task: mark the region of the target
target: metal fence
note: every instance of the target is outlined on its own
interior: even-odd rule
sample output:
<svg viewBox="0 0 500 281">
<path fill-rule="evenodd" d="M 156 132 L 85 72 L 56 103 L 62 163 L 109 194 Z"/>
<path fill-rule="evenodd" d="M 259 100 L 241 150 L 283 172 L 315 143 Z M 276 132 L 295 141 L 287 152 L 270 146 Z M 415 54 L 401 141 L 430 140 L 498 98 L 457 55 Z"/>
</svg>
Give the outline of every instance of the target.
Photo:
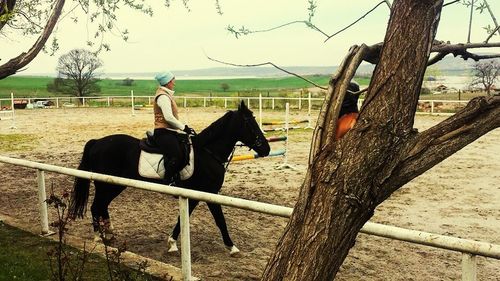
<svg viewBox="0 0 500 281">
<path fill-rule="evenodd" d="M 266 214 L 283 217 L 290 217 L 292 208 L 226 196 L 202 192 L 158 184 L 78 170 L 9 157 L 0 156 L 0 162 L 36 169 L 37 171 L 38 194 L 42 233 L 49 233 L 45 186 L 45 171 L 105 182 L 168 194 L 179 197 L 179 208 L 181 224 L 181 259 L 183 280 L 192 280 L 191 269 L 188 199 L 210 202 Z M 444 249 L 462 253 L 462 280 L 467 281 L 476 280 L 477 265 L 476 256 L 500 259 L 500 245 L 463 239 L 407 229 L 368 222 L 361 229 L 362 233 Z"/>
<path fill-rule="evenodd" d="M 236 108 L 240 100 L 244 100 L 249 108 L 257 108 L 260 104 L 263 109 L 284 110 L 286 103 L 289 103 L 291 108 L 299 110 L 308 109 L 320 109 L 325 98 L 312 97 L 311 92 L 306 95 L 297 97 L 263 97 L 262 95 L 249 97 L 225 97 L 175 96 L 178 105 L 182 107 L 209 107 Z M 14 101 L 26 101 L 29 107 L 37 107 L 36 101 L 50 101 L 50 105 L 40 107 L 51 107 L 55 108 L 66 107 L 132 107 L 132 111 L 140 107 L 147 107 L 152 105 L 154 96 L 135 96 L 132 90 L 129 96 L 110 96 L 88 97 L 57 97 L 35 98 L 26 98 L 0 99 L 0 108 L 4 105 L 10 106 Z M 417 113 L 422 113 L 434 115 L 447 115 L 452 114 L 465 106 L 469 101 L 449 100 L 419 100 L 417 109 Z M 364 100 L 359 100 L 359 108 Z"/>
</svg>

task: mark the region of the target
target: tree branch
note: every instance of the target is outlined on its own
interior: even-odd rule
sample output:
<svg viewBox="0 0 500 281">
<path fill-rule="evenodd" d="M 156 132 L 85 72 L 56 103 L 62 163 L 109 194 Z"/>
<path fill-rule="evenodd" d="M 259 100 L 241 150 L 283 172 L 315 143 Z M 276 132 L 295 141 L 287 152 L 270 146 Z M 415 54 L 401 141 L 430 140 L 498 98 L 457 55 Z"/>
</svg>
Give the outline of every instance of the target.
<svg viewBox="0 0 500 281">
<path fill-rule="evenodd" d="M 292 75 L 301 79 L 321 89 L 325 90 L 329 89 L 328 88 L 321 86 L 306 78 L 302 76 L 287 70 L 278 66 L 271 62 L 268 62 L 256 64 L 246 64 L 246 65 L 230 63 L 218 60 L 210 57 L 206 55 L 206 57 L 210 60 L 223 64 L 228 65 L 242 67 L 255 67 L 267 65 L 270 65 L 288 74 Z"/>
<path fill-rule="evenodd" d="M 25 66 L 32 61 L 41 50 L 50 36 L 57 22 L 62 10 L 66 0 L 57 0 L 47 23 L 42 33 L 38 39 L 35 43 L 29 50 L 27 53 L 22 53 L 18 56 L 10 60 L 6 63 L 0 66 L 0 80 L 11 75 L 16 73 L 17 71 Z"/>
<path fill-rule="evenodd" d="M 488 34 L 490 35 L 486 38 L 485 43 L 488 43 L 490 39 L 494 36 L 495 32 L 499 31 L 498 32 L 500 33 L 500 26 L 498 26 L 493 30 L 492 30 L 491 34 Z"/>
<path fill-rule="evenodd" d="M 371 9 L 359 18 L 347 26 L 331 35 L 327 36 L 327 38 L 324 42 L 328 41 L 331 38 L 344 31 L 352 26 L 358 22 L 366 16 L 372 12 L 379 6 L 384 3 L 388 3 L 387 4 L 390 10 L 390 2 L 389 4 L 387 0 L 383 1 L 382 1 L 377 4 Z"/>
<path fill-rule="evenodd" d="M 431 128 L 419 134 L 415 135 L 413 140 L 409 140 L 405 147 L 401 152 L 399 159 L 402 159 L 393 171 L 390 177 L 383 183 L 384 195 L 388 196 L 399 186 L 403 185 L 426 171 L 485 134 L 494 129 L 500 127 L 500 96 L 494 96 L 492 97 L 478 97 L 471 100 L 466 107 L 461 110 L 454 115 Z M 378 200 L 385 200 L 385 196 Z"/>
</svg>

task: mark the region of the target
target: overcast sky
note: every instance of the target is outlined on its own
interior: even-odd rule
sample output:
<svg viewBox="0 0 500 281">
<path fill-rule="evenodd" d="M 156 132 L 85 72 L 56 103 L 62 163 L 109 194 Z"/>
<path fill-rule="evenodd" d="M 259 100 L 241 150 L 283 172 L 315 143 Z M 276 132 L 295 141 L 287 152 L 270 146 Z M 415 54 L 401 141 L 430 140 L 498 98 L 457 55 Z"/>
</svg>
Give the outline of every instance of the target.
<svg viewBox="0 0 500 281">
<path fill-rule="evenodd" d="M 111 51 L 102 53 L 100 57 L 105 65 L 103 69 L 105 73 L 128 72 L 154 72 L 167 69 L 176 70 L 185 70 L 224 66 L 207 59 L 206 55 L 222 60 L 239 64 L 253 64 L 270 61 L 281 66 L 323 66 L 338 65 L 351 45 L 364 43 L 373 44 L 383 40 L 389 15 L 389 8 L 384 4 L 353 27 L 324 43 L 325 36 L 306 27 L 302 24 L 295 24 L 271 32 L 254 34 L 237 39 L 225 29 L 230 24 L 238 28 L 242 26 L 255 30 L 271 28 L 291 21 L 308 19 L 307 0 L 256 0 L 250 1 L 236 0 L 228 1 L 220 0 L 223 16 L 216 12 L 214 1 L 191 0 L 189 4 L 191 12 L 185 8 L 180 0 L 172 0 L 171 7 L 167 8 L 159 3 L 153 7 L 155 14 L 151 17 L 126 9 L 119 12 L 119 28 L 130 30 L 130 42 L 123 42 L 119 37 L 108 34 L 106 39 L 111 45 Z M 22 74 L 45 73 L 55 72 L 58 57 L 72 49 L 86 47 L 85 42 L 93 37 L 86 25 L 87 18 L 79 14 L 80 22 L 75 25 L 70 21 L 71 14 L 58 25 L 56 34 L 59 40 L 60 50 L 53 57 L 40 53 Z M 319 0 L 316 14 L 312 21 L 326 33 L 331 34 L 348 25 L 377 4 L 376 0 L 334 1 Z M 443 9 L 439 30 L 436 39 L 454 43 L 465 42 L 467 38 L 468 10 L 463 5 L 453 4 Z M 3 62 L 29 49 L 37 37 L 25 37 L 9 33 L 7 37 L 0 40 L 0 57 Z M 489 14 L 476 15 L 473 24 L 476 28 L 471 41 L 478 42 L 484 41 L 486 34 L 480 27 L 493 24 Z M 489 1 L 497 17 L 500 17 L 500 1 Z M 72 2 L 67 2 L 66 11 L 71 7 Z M 491 41 L 500 42 L 500 35 Z"/>
</svg>

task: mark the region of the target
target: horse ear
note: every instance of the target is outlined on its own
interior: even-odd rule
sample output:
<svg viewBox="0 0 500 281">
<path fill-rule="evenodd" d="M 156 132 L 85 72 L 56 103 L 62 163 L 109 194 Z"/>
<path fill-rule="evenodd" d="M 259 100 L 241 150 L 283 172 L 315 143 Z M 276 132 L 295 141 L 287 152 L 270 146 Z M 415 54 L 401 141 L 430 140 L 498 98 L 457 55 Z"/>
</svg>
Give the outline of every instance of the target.
<svg viewBox="0 0 500 281">
<path fill-rule="evenodd" d="M 246 109 L 248 109 L 243 100 L 242 99 L 238 108 L 239 111 Z"/>
</svg>

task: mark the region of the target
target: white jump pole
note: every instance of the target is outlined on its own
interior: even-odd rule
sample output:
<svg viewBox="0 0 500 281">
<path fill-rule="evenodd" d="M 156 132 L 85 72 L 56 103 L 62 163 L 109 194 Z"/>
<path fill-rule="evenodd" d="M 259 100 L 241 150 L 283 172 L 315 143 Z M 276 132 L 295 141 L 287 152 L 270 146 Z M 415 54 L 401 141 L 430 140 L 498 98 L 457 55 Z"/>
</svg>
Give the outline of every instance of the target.
<svg viewBox="0 0 500 281">
<path fill-rule="evenodd" d="M 259 93 L 259 127 L 260 127 L 262 131 L 263 130 L 262 125 L 262 95 L 263 94 Z"/>
<path fill-rule="evenodd" d="M 38 193 L 38 199 L 40 215 L 41 223 L 41 229 L 42 227 L 41 234 L 44 235 L 49 235 L 48 216 L 47 206 L 46 199 L 45 182 L 45 178 L 44 171 L 39 169 L 37 169 L 37 173 Z"/>
<path fill-rule="evenodd" d="M 181 260 L 183 281 L 192 281 L 191 272 L 191 267 L 190 244 L 190 236 L 189 213 L 189 199 L 181 196 L 179 198 L 180 228 L 181 228 Z"/>
<path fill-rule="evenodd" d="M 289 149 L 288 144 L 289 136 L 288 138 L 289 132 L 289 104 L 287 101 L 286 105 L 285 116 L 285 127 L 286 137 L 287 137 L 285 141 L 285 152 L 283 155 L 284 159 L 283 164 L 277 167 L 276 169 L 282 169 L 289 168 L 293 170 L 297 170 L 297 169 L 289 164 L 288 165 L 287 157 Z"/>
<path fill-rule="evenodd" d="M 132 116 L 135 116 L 135 112 L 134 97 L 134 93 L 132 89 L 131 91 L 131 106 Z"/>
<path fill-rule="evenodd" d="M 11 93 L 11 124 L 10 129 L 16 129 L 15 122 L 15 115 L 14 100 L 14 96 L 12 92 Z"/>
</svg>

